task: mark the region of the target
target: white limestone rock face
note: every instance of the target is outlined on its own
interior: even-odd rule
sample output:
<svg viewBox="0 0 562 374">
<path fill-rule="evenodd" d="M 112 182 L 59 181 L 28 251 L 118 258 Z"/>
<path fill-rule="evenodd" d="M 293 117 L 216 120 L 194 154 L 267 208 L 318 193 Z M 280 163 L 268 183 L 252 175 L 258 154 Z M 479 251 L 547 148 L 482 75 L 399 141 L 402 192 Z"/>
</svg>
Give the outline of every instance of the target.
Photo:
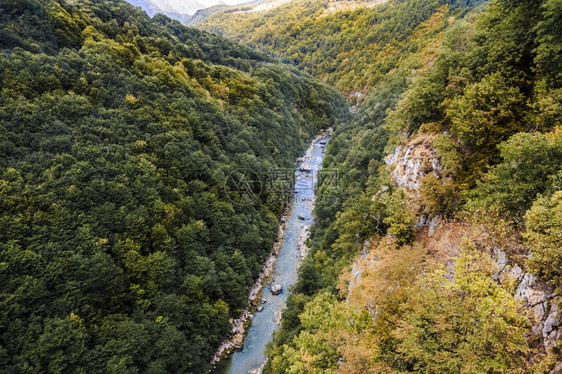
<svg viewBox="0 0 562 374">
<path fill-rule="evenodd" d="M 519 285 L 515 292 L 515 296 L 523 301 L 528 305 L 535 305 L 530 308 L 537 319 L 544 320 L 549 308 L 549 304 L 548 301 L 551 294 L 551 289 L 545 285 L 539 278 L 529 273 L 525 273 L 522 277 Z"/>
<path fill-rule="evenodd" d="M 430 237 L 434 235 L 440 224 L 443 218 L 435 216 L 437 217 L 432 217 L 428 222 L 428 236 Z"/>
<path fill-rule="evenodd" d="M 418 195 L 421 184 L 421 179 L 429 173 L 433 173 L 436 177 L 441 178 L 443 169 L 441 162 L 433 145 L 433 141 L 437 137 L 434 135 L 421 134 L 412 140 L 407 145 L 397 147 L 394 152 L 385 158 L 385 162 L 388 166 L 391 174 L 392 181 L 399 187 L 404 188 L 409 194 Z"/>
<path fill-rule="evenodd" d="M 398 187 L 403 188 L 410 198 L 410 204 L 415 206 L 420 196 L 419 191 L 424 177 L 432 172 L 437 178 L 443 180 L 444 168 L 441 163 L 441 160 L 433 146 L 433 141 L 436 139 L 437 135 L 420 134 L 413 139 L 406 145 L 396 147 L 393 153 L 389 155 L 384 159 L 390 172 L 392 182 Z M 420 228 L 428 225 L 428 236 L 433 237 L 443 218 L 439 216 L 432 216 L 430 212 L 422 210 L 416 227 Z"/>
<path fill-rule="evenodd" d="M 493 257 L 494 262 L 498 270 L 494 275 L 494 279 L 502 282 L 506 276 L 516 279 L 519 283 L 515 291 L 515 297 L 522 301 L 531 312 L 534 317 L 534 322 L 532 326 L 533 333 L 542 336 L 544 346 L 547 350 L 555 347 L 557 341 L 562 340 L 562 325 L 560 315 L 558 311 L 557 302 L 558 301 L 553 289 L 542 280 L 531 273 L 525 272 L 517 265 L 510 262 L 504 251 L 499 248 L 494 248 Z"/>
<path fill-rule="evenodd" d="M 542 333 L 544 341 L 545 346 L 547 349 L 555 347 L 557 341 L 562 340 L 562 322 L 560 316 L 558 312 L 558 308 L 554 305 L 553 305 L 548 316 L 543 325 Z"/>
<path fill-rule="evenodd" d="M 515 291 L 515 296 L 524 303 L 533 315 L 533 332 L 543 338 L 544 347 L 548 350 L 552 349 L 562 338 L 562 312 L 558 311 L 557 305 L 561 296 L 556 296 L 553 289 L 540 279 L 512 262 L 500 248 L 495 248 L 493 256 L 498 270 L 493 276 L 495 280 L 504 283 L 506 277 L 517 280 L 517 287 Z M 396 186 L 404 189 L 409 196 L 410 201 L 415 201 L 419 196 L 422 178 L 431 173 L 443 181 L 444 176 L 444 168 L 433 145 L 436 135 L 420 134 L 405 145 L 399 146 L 385 160 L 393 182 Z M 428 236 L 432 237 L 441 223 L 441 217 L 431 217 L 430 212 L 422 211 L 416 227 L 428 226 Z M 354 277 L 355 283 L 359 282 L 361 271 L 354 267 Z M 451 280 L 454 274 L 450 271 Z"/>
<path fill-rule="evenodd" d="M 371 243 L 368 239 L 363 244 L 361 252 L 358 258 L 353 262 L 352 269 L 352 275 L 348 287 L 348 296 L 353 288 L 353 287 L 361 281 L 362 268 L 361 264 L 367 257 Z"/>
<path fill-rule="evenodd" d="M 545 322 L 544 321 L 544 326 L 542 331 L 544 336 L 546 337 L 550 335 L 554 330 L 558 329 L 560 322 L 559 320 L 557 311 L 553 311 L 555 312 L 550 313 Z"/>
</svg>

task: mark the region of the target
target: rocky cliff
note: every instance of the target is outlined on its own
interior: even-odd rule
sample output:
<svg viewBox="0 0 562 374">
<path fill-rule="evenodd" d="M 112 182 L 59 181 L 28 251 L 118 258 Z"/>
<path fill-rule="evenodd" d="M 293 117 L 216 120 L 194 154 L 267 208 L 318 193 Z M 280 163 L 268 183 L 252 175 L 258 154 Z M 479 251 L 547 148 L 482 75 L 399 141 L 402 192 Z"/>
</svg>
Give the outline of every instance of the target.
<svg viewBox="0 0 562 374">
<path fill-rule="evenodd" d="M 562 340 L 562 325 L 558 306 L 560 302 L 560 296 L 555 294 L 553 288 L 547 285 L 543 280 L 528 272 L 523 265 L 509 258 L 508 254 L 510 250 L 509 246 L 504 248 L 496 246 L 491 249 L 491 258 L 497 268 L 494 278 L 502 284 L 512 284 L 514 295 L 523 303 L 525 310 L 530 311 L 529 316 L 535 345 L 541 344 L 545 350 L 553 350 Z M 418 201 L 423 178 L 430 173 L 443 180 L 444 168 L 433 144 L 436 136 L 421 134 L 404 145 L 396 147 L 393 153 L 387 156 L 385 160 L 393 183 L 406 191 L 412 206 Z M 451 264 L 451 260 L 458 252 L 458 246 L 463 233 L 468 235 L 469 231 L 463 228 L 453 235 L 453 226 L 451 222 L 443 222 L 442 217 L 431 217 L 430 212 L 418 210 L 418 220 L 416 226 L 418 230 L 418 242 L 421 231 L 428 251 L 443 258 L 451 257 L 444 262 Z M 376 266 L 374 261 L 364 261 L 367 256 L 368 246 L 365 246 L 361 256 L 354 262 L 350 289 L 359 283 L 361 279 L 361 273 L 365 271 L 365 267 Z M 519 249 L 525 252 L 527 257 L 531 255 L 528 248 Z M 435 248 L 442 248 L 436 252 Z M 518 262 L 525 263 L 524 259 Z M 436 235 L 437 230 L 442 231 Z M 443 246 L 448 248 L 443 251 Z M 471 225 L 468 221 L 465 225 Z M 444 243 L 444 237 L 448 238 Z"/>
<path fill-rule="evenodd" d="M 419 189 L 421 185 L 421 179 L 431 172 L 438 178 L 442 178 L 443 167 L 438 156 L 436 150 L 433 146 L 433 142 L 437 136 L 433 135 L 421 134 L 405 145 L 396 147 L 394 152 L 386 157 L 385 160 L 391 175 L 392 180 L 397 186 L 402 188 L 411 195 L 415 196 L 419 193 Z"/>
</svg>

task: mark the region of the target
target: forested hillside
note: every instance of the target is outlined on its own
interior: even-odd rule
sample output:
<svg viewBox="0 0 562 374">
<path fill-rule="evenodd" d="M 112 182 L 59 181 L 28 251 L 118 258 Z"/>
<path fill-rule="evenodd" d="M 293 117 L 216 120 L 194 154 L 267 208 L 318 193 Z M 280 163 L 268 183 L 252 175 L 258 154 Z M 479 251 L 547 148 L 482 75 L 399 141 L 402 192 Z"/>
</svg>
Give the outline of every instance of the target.
<svg viewBox="0 0 562 374">
<path fill-rule="evenodd" d="M 330 11 L 331 5 L 345 2 L 290 3 L 276 11 L 261 13 L 218 13 L 200 25 L 282 57 L 315 74 L 346 93 L 364 89 L 366 95 L 353 119 L 339 128 L 328 147 L 324 167 L 337 168 L 342 177 L 337 190 L 331 183 L 320 188 L 320 195 L 338 196 L 340 204 L 316 205 L 317 222 L 309 242 L 311 250 L 299 272 L 300 278 L 284 312 L 281 329 L 270 347 L 266 373 L 371 373 L 390 372 L 448 373 L 558 373 L 562 368 L 560 319 L 562 252 L 561 218 L 562 124 L 562 3 L 558 0 L 527 1 L 495 0 L 486 5 L 420 1 L 390 1 L 370 9 Z M 366 48 L 372 33 L 387 46 L 401 45 L 382 54 L 382 48 Z M 344 60 L 347 51 L 356 56 L 370 55 L 364 62 L 359 58 Z M 413 19 L 418 23 L 392 22 L 396 19 Z M 393 25 L 384 33 L 384 23 Z M 256 35 L 247 31 L 257 26 Z M 410 34 L 403 25 L 412 25 Z"/>
<path fill-rule="evenodd" d="M 267 373 L 560 373 L 562 369 L 562 122 L 562 0 L 504 0 L 478 1 L 414 0 L 362 1 L 294 0 L 267 11 L 241 12 L 246 7 L 219 10 L 197 26 L 220 33 L 236 41 L 184 26 L 160 14 L 152 18 L 121 0 L 3 0 L 0 5 L 0 369 L 9 373 L 63 372 L 96 373 L 149 372 L 206 373 L 212 353 L 232 327 L 228 320 L 246 307 L 248 290 L 272 247 L 283 205 L 267 202 L 271 186 L 266 183 L 254 204 L 239 204 L 225 190 L 225 180 L 250 170 L 264 182 L 271 167 L 291 167 L 313 134 L 334 125 L 322 167 L 339 171 L 339 183 L 328 180 L 319 188 L 309 248 L 274 340 L 268 349 Z"/>
<path fill-rule="evenodd" d="M 299 48 L 302 58 L 295 62 L 301 69 L 308 70 L 338 88 L 347 96 L 355 115 L 336 130 L 336 137 L 332 140 L 324 165 L 340 169 L 341 189 L 330 192 L 338 195 L 338 204 L 316 206 L 317 211 L 326 210 L 321 216 L 334 217 L 348 197 L 358 195 L 364 189 L 368 179 L 374 179 L 383 160 L 389 133 L 385 125 L 387 110 L 392 110 L 413 81 L 426 74 L 427 70 L 434 62 L 441 48 L 444 33 L 481 2 L 453 2 L 437 0 L 417 0 L 382 2 L 353 1 L 295 0 L 266 12 L 235 13 L 235 9 L 216 13 L 205 21 L 195 25 L 199 28 L 212 30 L 249 44 L 285 59 L 296 46 L 311 46 Z M 303 30 L 291 37 L 285 31 L 293 28 Z M 325 232 L 321 219 L 316 226 L 319 232 Z M 326 64 L 336 64 L 330 68 Z M 474 18 L 474 12 L 469 16 Z"/>
<path fill-rule="evenodd" d="M 401 64 L 404 56 L 420 50 L 437 41 L 434 37 L 447 26 L 448 14 L 458 8 L 465 9 L 478 1 L 461 2 L 440 0 L 422 1 L 364 1 L 295 0 L 268 11 L 238 12 L 238 8 L 227 9 L 216 13 L 195 26 L 202 29 L 215 32 L 279 57 L 283 60 L 321 78 L 344 93 L 365 94 L 388 73 Z M 414 68 L 418 68 L 424 63 L 420 60 Z"/>
<path fill-rule="evenodd" d="M 282 206 L 266 204 L 267 186 L 254 204 L 238 205 L 228 199 L 223 186 L 227 175 L 243 167 L 251 170 L 265 180 L 269 168 L 290 167 L 315 132 L 334 125 L 345 112 L 340 94 L 310 76 L 274 62 L 271 58 L 219 37 L 184 26 L 163 16 L 148 18 L 142 11 L 120 0 L 2 0 L 0 8 L 0 371 L 11 373 L 61 373 L 206 372 L 213 352 L 232 327 L 228 319 L 244 309 L 248 290 L 272 247 Z"/>
</svg>

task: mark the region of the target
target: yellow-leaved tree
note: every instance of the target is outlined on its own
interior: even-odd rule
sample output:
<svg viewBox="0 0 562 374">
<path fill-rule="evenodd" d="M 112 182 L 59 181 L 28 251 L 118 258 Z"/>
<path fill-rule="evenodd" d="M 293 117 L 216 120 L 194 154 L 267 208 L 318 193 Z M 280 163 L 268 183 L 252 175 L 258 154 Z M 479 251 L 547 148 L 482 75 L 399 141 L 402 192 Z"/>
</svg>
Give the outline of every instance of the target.
<svg viewBox="0 0 562 374">
<path fill-rule="evenodd" d="M 454 271 L 441 264 L 414 283 L 410 297 L 404 305 L 404 316 L 398 327 L 393 333 L 401 342 L 397 349 L 403 355 L 409 371 L 425 373 L 519 373 L 526 367 L 525 354 L 528 350 L 525 338 L 526 321 L 519 304 L 509 291 L 497 284 L 492 278 L 493 268 L 490 259 L 475 249 L 473 243 L 465 242 L 463 251 L 456 260 Z"/>
</svg>

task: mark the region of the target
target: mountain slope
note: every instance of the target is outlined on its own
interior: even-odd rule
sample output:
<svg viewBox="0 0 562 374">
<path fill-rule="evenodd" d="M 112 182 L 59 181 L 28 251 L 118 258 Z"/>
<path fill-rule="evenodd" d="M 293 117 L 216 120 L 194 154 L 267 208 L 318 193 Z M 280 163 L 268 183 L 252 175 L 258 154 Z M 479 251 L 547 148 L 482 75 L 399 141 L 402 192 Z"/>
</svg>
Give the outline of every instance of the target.
<svg viewBox="0 0 562 374">
<path fill-rule="evenodd" d="M 328 147 L 324 167 L 337 169 L 341 177 L 338 187 L 329 182 L 320 187 L 319 200 L 339 203 L 316 205 L 317 220 L 309 242 L 311 250 L 300 271 L 300 279 L 284 313 L 281 329 L 270 347 L 266 372 L 280 373 L 295 372 L 349 373 L 362 372 L 514 372 L 547 373 L 561 363 L 560 348 L 562 333 L 559 329 L 561 234 L 555 227 L 559 222 L 562 98 L 560 87 L 560 1 L 496 1 L 472 11 L 476 3 L 393 1 L 370 9 L 362 2 L 298 1 L 269 12 L 219 12 L 198 25 L 259 48 L 316 75 L 348 95 L 352 104 L 360 104 L 353 119 L 338 129 Z"/>
<path fill-rule="evenodd" d="M 198 28 L 215 32 L 272 54 L 322 79 L 346 94 L 356 91 L 366 94 L 380 76 L 388 72 L 402 54 L 408 53 L 414 48 L 421 48 L 412 43 L 414 38 L 422 42 L 429 33 L 437 33 L 443 26 L 437 18 L 430 29 L 418 28 L 444 10 L 440 7 L 447 6 L 446 13 L 452 12 L 456 9 L 472 6 L 472 2 L 458 4 L 452 1 L 419 1 L 375 2 L 361 1 L 357 2 L 318 0 L 299 0 L 286 3 L 267 11 L 240 12 L 235 8 L 216 13 L 205 20 L 197 24 Z"/>
<path fill-rule="evenodd" d="M 209 17 L 213 14 L 222 10 L 224 10 L 230 8 L 230 6 L 222 4 L 218 5 L 198 10 L 195 14 L 193 14 L 187 22 L 186 24 L 189 25 L 193 25 L 204 20 Z"/>
<path fill-rule="evenodd" d="M 159 13 L 164 13 L 162 9 L 158 7 L 155 3 L 149 0 L 129 0 L 128 2 L 133 5 L 141 8 L 151 17 Z"/>
<path fill-rule="evenodd" d="M 187 9 L 182 6 L 179 11 L 175 6 L 165 3 L 159 1 L 149 0 L 127 0 L 130 4 L 141 8 L 151 17 L 157 14 L 163 14 L 184 24 L 189 24 L 191 20 L 191 14 L 195 13 L 198 9 L 204 7 L 198 3 L 194 4 Z"/>
<path fill-rule="evenodd" d="M 425 54 L 406 48 L 392 56 L 397 60 L 371 88 L 353 120 L 338 129 L 328 148 L 324 167 L 337 168 L 342 178 L 337 189 L 330 182 L 320 187 L 319 200 L 330 201 L 339 197 L 340 204 L 316 206 L 317 219 L 310 243 L 311 251 L 300 271 L 300 279 L 288 303 L 281 328 L 269 350 L 267 372 L 280 373 L 293 372 L 353 373 L 358 372 L 511 372 L 548 373 L 560 368 L 562 333 L 559 329 L 561 234 L 555 227 L 560 221 L 560 194 L 562 105 L 560 55 L 560 1 L 516 2 L 496 0 L 485 8 L 452 17 L 445 15 L 448 24 L 444 35 L 435 34 L 436 47 L 422 68 L 412 71 L 410 64 Z M 397 1 L 393 8 L 405 12 L 416 7 L 400 8 Z M 399 30 L 391 38 L 405 40 Z M 375 78 L 380 70 L 370 71 Z"/>
<path fill-rule="evenodd" d="M 231 329 L 229 319 L 245 307 L 247 291 L 272 247 L 282 205 L 267 205 L 268 185 L 253 204 L 240 205 L 224 191 L 227 175 L 240 176 L 244 167 L 264 181 L 270 168 L 291 167 L 311 136 L 322 128 L 336 125 L 344 110 L 342 98 L 333 90 L 305 74 L 273 62 L 269 57 L 208 33 L 186 27 L 161 15 L 150 19 L 142 11 L 120 0 L 84 1 L 11 0 L 0 3 L 0 265 L 0 367 L 6 372 L 205 372 L 216 346 Z"/>
<path fill-rule="evenodd" d="M 167 15 L 172 14 L 182 15 L 186 16 L 193 15 L 196 11 L 205 7 L 202 3 L 196 0 L 185 1 L 163 0 L 126 0 L 134 6 L 139 6 L 151 16 L 152 16 L 159 12 Z"/>
</svg>

